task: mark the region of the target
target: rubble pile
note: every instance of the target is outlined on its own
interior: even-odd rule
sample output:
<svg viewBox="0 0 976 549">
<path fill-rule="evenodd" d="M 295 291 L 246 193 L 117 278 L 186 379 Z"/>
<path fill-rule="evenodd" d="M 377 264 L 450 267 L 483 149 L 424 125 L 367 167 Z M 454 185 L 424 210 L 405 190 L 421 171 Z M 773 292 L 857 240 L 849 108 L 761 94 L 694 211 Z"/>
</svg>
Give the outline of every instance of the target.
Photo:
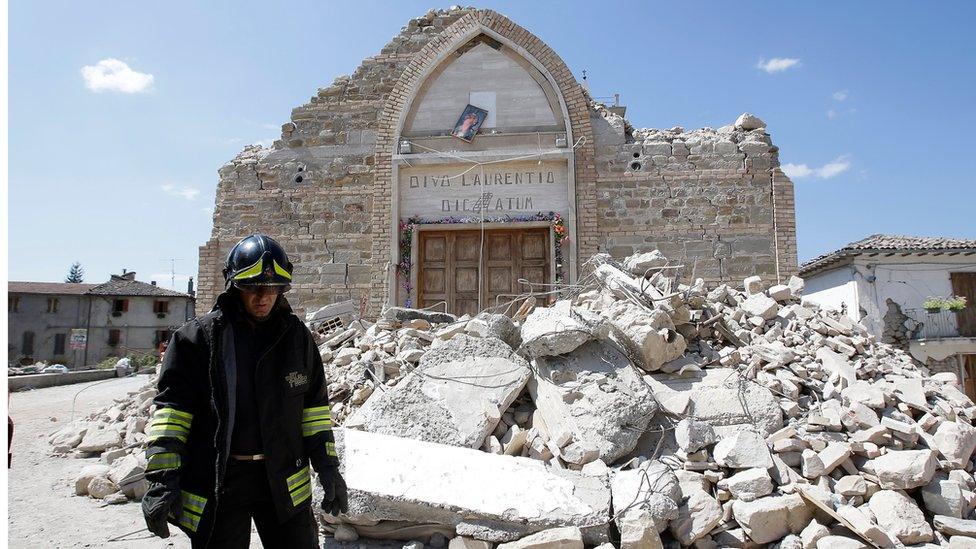
<svg viewBox="0 0 976 549">
<path fill-rule="evenodd" d="M 661 547 L 665 544 L 702 547 L 744 547 L 774 544 L 783 547 L 941 545 L 976 546 L 975 494 L 972 457 L 976 445 L 975 408 L 951 373 L 931 375 L 902 351 L 879 342 L 847 317 L 802 302 L 803 280 L 768 286 L 757 276 L 743 280 L 743 289 L 678 283 L 665 257 L 654 251 L 617 262 L 605 255 L 591 259 L 587 290 L 510 318 L 489 313 L 421 325 L 396 318 L 424 312 L 399 309 L 376 325 L 321 348 L 332 387 L 342 428 L 336 434 L 351 492 L 351 511 L 340 520 L 325 516 L 328 530 L 367 537 L 398 537 L 411 528 L 415 539 L 452 533 L 458 547 Z"/>
<path fill-rule="evenodd" d="M 402 308 L 388 308 L 376 322 L 313 324 L 329 385 L 337 448 L 350 492 L 350 511 L 338 518 L 320 514 L 324 527 L 341 542 L 365 538 L 419 540 L 437 548 L 651 548 L 667 546 L 819 548 L 920 545 L 976 547 L 976 483 L 973 479 L 976 407 L 950 373 L 931 374 L 903 351 L 880 342 L 848 317 L 802 302 L 803 280 L 769 286 L 757 276 L 745 279 L 741 290 L 724 285 L 709 290 L 700 279 L 681 284 L 677 268 L 653 251 L 618 262 L 601 254 L 584 265 L 585 278 L 545 306 L 535 306 L 544 296 L 529 296 L 511 316 L 484 312 L 473 317 Z M 144 428 L 154 390 L 149 386 L 51 437 L 57 451 L 102 458 L 105 463 L 88 467 L 78 492 L 97 497 L 120 483 L 115 463 L 140 459 Z"/>
<path fill-rule="evenodd" d="M 103 500 L 109 504 L 122 503 L 131 500 L 140 501 L 147 488 L 144 476 L 146 465 L 145 451 L 146 429 L 152 410 L 152 401 L 156 394 L 156 376 L 147 376 L 147 381 L 139 390 L 130 392 L 124 397 L 114 399 L 113 405 L 94 412 L 85 417 L 73 421 L 48 437 L 54 453 L 79 458 L 98 458 L 97 462 L 87 465 L 79 474 L 74 483 L 75 494 Z"/>
</svg>

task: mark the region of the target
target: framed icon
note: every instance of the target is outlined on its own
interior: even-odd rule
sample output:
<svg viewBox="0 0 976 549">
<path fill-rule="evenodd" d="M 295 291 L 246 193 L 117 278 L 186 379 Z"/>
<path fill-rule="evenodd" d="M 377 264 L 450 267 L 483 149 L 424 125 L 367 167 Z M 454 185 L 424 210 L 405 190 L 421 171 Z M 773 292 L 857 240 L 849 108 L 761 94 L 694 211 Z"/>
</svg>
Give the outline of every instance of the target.
<svg viewBox="0 0 976 549">
<path fill-rule="evenodd" d="M 472 105 L 468 104 L 461 114 L 451 134 L 452 135 L 462 140 L 470 143 L 484 122 L 488 115 L 488 111 Z"/>
</svg>

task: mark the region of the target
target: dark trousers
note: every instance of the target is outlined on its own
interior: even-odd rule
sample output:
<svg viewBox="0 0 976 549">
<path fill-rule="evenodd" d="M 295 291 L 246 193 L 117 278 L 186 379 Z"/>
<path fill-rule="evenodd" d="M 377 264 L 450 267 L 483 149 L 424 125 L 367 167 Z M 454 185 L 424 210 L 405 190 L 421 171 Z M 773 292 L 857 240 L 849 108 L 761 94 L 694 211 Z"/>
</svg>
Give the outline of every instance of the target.
<svg viewBox="0 0 976 549">
<path fill-rule="evenodd" d="M 249 549 L 252 518 L 256 526 L 264 548 L 319 549 L 317 525 L 310 507 L 282 523 L 278 522 L 263 461 L 238 461 L 231 459 L 228 464 L 224 485 L 226 491 L 221 495 L 214 522 L 212 535 L 207 549 Z M 204 548 L 203 541 L 192 543 L 193 549 Z"/>
</svg>

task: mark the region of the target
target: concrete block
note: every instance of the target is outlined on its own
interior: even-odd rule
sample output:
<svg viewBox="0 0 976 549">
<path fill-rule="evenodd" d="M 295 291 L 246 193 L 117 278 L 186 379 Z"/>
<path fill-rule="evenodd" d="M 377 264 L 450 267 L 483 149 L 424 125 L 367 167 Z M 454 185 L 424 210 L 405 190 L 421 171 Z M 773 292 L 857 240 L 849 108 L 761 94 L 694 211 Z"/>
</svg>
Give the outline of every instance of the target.
<svg viewBox="0 0 976 549">
<path fill-rule="evenodd" d="M 528 386 L 539 413 L 550 433 L 572 433 L 572 441 L 588 443 L 599 450 L 599 458 L 610 464 L 635 448 L 640 436 L 657 410 L 656 401 L 627 356 L 610 343 L 603 341 L 590 341 L 567 355 L 540 357 L 534 360 L 534 375 Z"/>
<path fill-rule="evenodd" d="M 478 338 L 460 334 L 422 356 L 419 366 L 394 386 L 374 395 L 346 420 L 345 426 L 385 434 L 472 448 L 480 448 L 486 437 L 495 429 L 503 413 L 523 389 L 530 376 L 529 365 L 505 343 L 495 338 Z"/>
<path fill-rule="evenodd" d="M 719 437 L 723 437 L 743 429 L 757 428 L 769 435 L 783 426 L 782 414 L 778 401 L 768 389 L 746 380 L 739 379 L 735 370 L 730 368 L 709 368 L 685 377 L 674 377 L 662 374 L 655 374 L 645 377 L 657 399 L 661 402 L 675 400 L 687 396 L 688 403 L 682 412 L 712 425 Z"/>
<path fill-rule="evenodd" d="M 525 458 L 496 455 L 470 449 L 347 429 L 335 429 L 336 442 L 350 494 L 349 516 L 352 521 L 393 520 L 442 524 L 457 527 L 458 534 L 488 541 L 512 541 L 530 534 L 553 528 L 574 527 L 581 529 L 583 541 L 589 544 L 598 544 L 609 540 L 610 486 L 606 476 L 589 476 L 573 471 L 549 469 L 540 461 Z"/>
</svg>

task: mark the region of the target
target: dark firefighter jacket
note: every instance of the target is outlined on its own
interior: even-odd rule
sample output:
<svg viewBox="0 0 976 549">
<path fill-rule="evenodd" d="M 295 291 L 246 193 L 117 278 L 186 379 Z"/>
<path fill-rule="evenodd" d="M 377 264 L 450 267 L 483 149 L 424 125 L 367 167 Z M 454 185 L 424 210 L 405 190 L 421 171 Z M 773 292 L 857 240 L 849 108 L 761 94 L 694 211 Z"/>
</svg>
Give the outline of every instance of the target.
<svg viewBox="0 0 976 549">
<path fill-rule="evenodd" d="M 190 321 L 174 333 L 166 351 L 158 383 L 158 394 L 154 400 L 156 409 L 147 428 L 147 481 L 162 482 L 170 475 L 178 475 L 182 502 L 182 516 L 175 523 L 193 539 L 209 540 L 215 509 L 221 505 L 221 488 L 228 459 L 236 405 L 236 376 L 233 328 L 227 313 L 237 306 L 237 296 L 227 292 L 219 296 L 212 311 Z M 272 344 L 257 361 L 254 381 L 262 445 L 270 487 L 279 522 L 310 506 L 312 490 L 309 465 L 319 472 L 329 467 L 338 467 L 326 384 L 321 358 L 310 333 L 281 296 L 275 307 L 280 319 L 270 340 Z"/>
</svg>

